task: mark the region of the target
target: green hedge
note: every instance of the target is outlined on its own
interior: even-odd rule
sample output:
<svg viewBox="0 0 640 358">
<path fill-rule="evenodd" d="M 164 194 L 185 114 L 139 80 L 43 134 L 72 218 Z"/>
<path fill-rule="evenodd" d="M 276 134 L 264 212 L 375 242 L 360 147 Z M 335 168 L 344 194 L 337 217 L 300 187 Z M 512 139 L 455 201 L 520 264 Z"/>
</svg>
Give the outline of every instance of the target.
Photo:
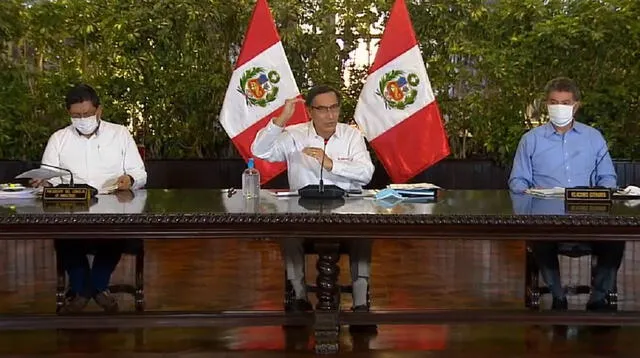
<svg viewBox="0 0 640 358">
<path fill-rule="evenodd" d="M 222 158 L 236 155 L 217 118 L 254 1 L 244 0 L 74 0 L 40 1 L 1 0 L 0 11 L 0 159 L 38 159 L 50 133 L 68 122 L 62 103 L 64 94 L 71 84 L 82 80 L 96 86 L 105 101 L 106 119 L 131 125 L 137 140 L 145 142 L 149 158 Z M 639 154 L 640 24 L 640 0 L 499 0 L 418 0 L 408 2 L 436 95 L 445 116 L 454 157 L 486 157 L 508 163 L 522 134 L 533 122 L 543 119 L 542 88 L 550 78 L 562 75 L 574 78 L 584 92 L 584 106 L 580 118 L 602 130 L 609 141 L 613 157 L 633 159 Z M 322 82 L 341 87 L 348 96 L 344 110 L 345 119 L 351 118 L 366 69 L 354 69 L 348 60 L 359 39 L 372 40 L 383 28 L 392 1 L 350 0 L 270 0 L 270 4 L 300 88 Z M 351 70 L 350 82 L 343 81 L 345 70 Z"/>
</svg>

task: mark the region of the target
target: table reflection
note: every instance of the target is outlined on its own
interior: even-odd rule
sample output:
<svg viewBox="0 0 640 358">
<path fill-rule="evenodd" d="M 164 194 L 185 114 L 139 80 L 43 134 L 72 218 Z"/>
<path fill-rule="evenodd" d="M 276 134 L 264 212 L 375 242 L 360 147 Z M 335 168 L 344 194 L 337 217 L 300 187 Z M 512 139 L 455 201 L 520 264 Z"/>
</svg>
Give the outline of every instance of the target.
<svg viewBox="0 0 640 358">
<path fill-rule="evenodd" d="M 620 213 L 630 210 L 626 200 L 616 200 L 612 202 L 567 202 L 562 197 L 550 198 L 538 197 L 525 194 L 510 193 L 514 213 L 520 215 L 601 215 L 609 215 L 613 212 Z"/>
<path fill-rule="evenodd" d="M 536 197 L 526 194 L 510 193 L 512 202 L 513 212 L 519 215 L 565 215 L 565 202 L 563 198 L 544 198 Z"/>
<path fill-rule="evenodd" d="M 67 214 L 71 213 L 76 214 L 137 214 L 144 213 L 147 200 L 147 190 L 139 190 L 137 191 L 118 191 L 112 194 L 102 194 L 98 195 L 88 202 L 76 202 L 70 201 L 46 202 L 40 199 L 0 200 L 0 207 L 5 211 L 9 213 L 20 214 Z"/>
<path fill-rule="evenodd" d="M 623 216 L 636 217 L 640 216 L 640 206 L 633 206 L 628 200 L 615 200 L 608 206 L 581 203 L 566 205 L 562 198 L 543 198 L 522 194 L 513 194 L 506 190 L 459 190 L 443 191 L 436 201 L 410 199 L 396 202 L 390 202 L 373 198 L 346 197 L 339 200 L 316 201 L 303 199 L 297 196 L 291 197 L 277 197 L 263 190 L 259 198 L 253 199 L 246 199 L 239 193 L 229 196 L 226 191 L 205 189 L 153 189 L 131 192 L 122 192 L 115 195 L 98 195 L 97 200 L 87 205 L 57 204 L 45 205 L 39 200 L 24 199 L 10 200 L 0 200 L 0 215 L 65 213 L 72 214 L 149 214 L 154 215 L 195 214 L 213 215 L 222 214 L 267 214 L 271 215 L 306 214 L 334 215 L 340 214 L 375 215 L 417 215 L 464 216 L 561 215 L 572 214 L 598 216 Z"/>
<path fill-rule="evenodd" d="M 227 212 L 236 213 L 304 213 L 327 214 L 432 214 L 436 203 L 432 201 L 405 200 L 390 206 L 385 202 L 369 197 L 348 197 L 336 199 L 325 200 L 302 198 L 297 196 L 289 197 L 277 197 L 266 190 L 262 190 L 259 198 L 246 199 L 240 195 L 235 195 L 230 198 L 226 195 L 222 197 Z"/>
</svg>

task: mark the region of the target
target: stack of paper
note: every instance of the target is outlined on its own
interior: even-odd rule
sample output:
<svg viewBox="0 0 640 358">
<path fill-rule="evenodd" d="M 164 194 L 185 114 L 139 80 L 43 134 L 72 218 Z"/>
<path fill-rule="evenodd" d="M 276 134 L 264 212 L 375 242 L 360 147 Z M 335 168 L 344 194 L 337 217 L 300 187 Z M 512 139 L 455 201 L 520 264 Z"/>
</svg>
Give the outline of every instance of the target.
<svg viewBox="0 0 640 358">
<path fill-rule="evenodd" d="M 387 187 L 394 190 L 395 192 L 403 197 L 409 198 L 416 197 L 435 197 L 438 189 L 441 188 L 433 184 L 427 183 L 415 183 L 413 184 L 389 184 Z"/>
<path fill-rule="evenodd" d="M 23 190 L 27 188 L 21 184 L 15 183 L 3 183 L 5 184 L 0 184 L 0 191 L 21 191 Z"/>
<path fill-rule="evenodd" d="M 346 197 L 374 197 L 379 190 L 369 189 L 364 189 L 359 191 L 347 191 L 345 194 Z M 294 197 L 299 196 L 298 191 L 291 191 L 287 189 L 270 189 L 266 191 L 274 196 L 279 197 Z"/>
<path fill-rule="evenodd" d="M 628 199 L 631 197 L 640 197 L 640 188 L 636 186 L 627 186 L 626 188 L 617 190 L 613 195 L 615 199 L 616 195 L 618 198 L 623 197 L 626 199 Z M 631 207 L 635 207 L 640 206 L 640 200 L 634 199 L 635 200 L 624 200 L 625 206 Z"/>
<path fill-rule="evenodd" d="M 534 188 L 525 190 L 525 193 L 536 196 L 547 197 L 563 197 L 565 193 L 565 188 L 556 187 L 555 188 L 545 189 L 540 189 Z"/>
<path fill-rule="evenodd" d="M 67 176 L 70 174 L 67 172 L 55 169 L 43 168 L 37 168 L 25 172 L 15 177 L 17 179 L 41 179 L 45 180 L 50 179 L 56 177 Z"/>
<path fill-rule="evenodd" d="M 440 189 L 440 187 L 436 185 L 429 183 L 414 183 L 412 184 L 390 184 L 386 187 L 393 189 L 401 189 L 405 190 L 420 189 Z"/>
<path fill-rule="evenodd" d="M 294 197 L 299 195 L 297 191 L 291 191 L 287 189 L 270 189 L 266 191 L 268 192 L 268 193 L 277 197 Z"/>
<path fill-rule="evenodd" d="M 0 200 L 9 199 L 31 199 L 37 197 L 38 190 L 30 188 L 25 188 L 21 190 L 0 190 Z"/>
<path fill-rule="evenodd" d="M 118 189 L 118 181 L 119 177 L 116 177 L 106 181 L 99 190 L 99 194 L 108 194 L 112 193 Z"/>
<path fill-rule="evenodd" d="M 636 186 L 627 186 L 627 187 L 623 189 L 619 189 L 615 194 L 629 196 L 640 196 L 640 188 Z"/>
<path fill-rule="evenodd" d="M 357 198 L 362 197 L 374 197 L 379 191 L 380 190 L 372 189 L 362 189 L 361 191 L 357 192 L 347 192 L 346 195 L 348 197 L 353 197 Z"/>
</svg>

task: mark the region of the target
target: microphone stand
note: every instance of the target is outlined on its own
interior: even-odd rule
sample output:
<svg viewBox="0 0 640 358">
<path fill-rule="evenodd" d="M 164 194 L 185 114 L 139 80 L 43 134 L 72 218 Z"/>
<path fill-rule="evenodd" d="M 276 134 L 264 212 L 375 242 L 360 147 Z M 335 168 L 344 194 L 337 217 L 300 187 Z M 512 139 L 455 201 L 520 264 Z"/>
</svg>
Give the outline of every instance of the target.
<svg viewBox="0 0 640 358">
<path fill-rule="evenodd" d="M 594 176 L 597 175 L 597 171 L 598 167 L 608 154 L 608 149 L 601 157 L 597 159 L 594 167 L 589 176 L 589 187 L 583 186 L 569 187 L 565 189 L 565 201 L 566 205 L 578 203 L 592 202 L 605 203 L 611 203 L 614 189 L 608 188 L 601 186 L 594 186 Z"/>
<path fill-rule="evenodd" d="M 320 162 L 319 183 L 318 185 L 308 185 L 298 190 L 298 194 L 299 194 L 301 198 L 326 199 L 333 199 L 342 198 L 345 194 L 345 190 L 341 188 L 336 185 L 329 185 L 325 186 L 323 180 L 324 163 L 326 154 L 326 148 L 328 140 L 324 141 L 323 154 Z"/>
<path fill-rule="evenodd" d="M 74 187 L 74 180 L 72 171 L 68 169 L 60 167 L 47 164 L 43 163 L 40 163 L 40 167 L 41 166 L 47 167 L 63 171 L 68 172 L 70 176 L 70 180 L 69 187 Z"/>
<path fill-rule="evenodd" d="M 55 187 L 58 188 L 68 188 L 73 189 L 86 190 L 87 194 L 85 196 L 88 198 L 92 198 L 99 193 L 97 189 L 87 184 L 81 184 L 76 186 L 74 182 L 73 172 L 69 169 L 57 166 L 47 164 L 39 162 L 40 166 L 47 167 L 63 171 L 69 173 L 70 177 L 69 184 L 61 184 Z M 79 192 L 80 196 L 82 192 Z M 43 196 L 47 198 L 47 195 Z"/>
<path fill-rule="evenodd" d="M 321 160 L 320 164 L 319 183 L 319 191 L 320 193 L 324 193 L 323 175 L 324 167 L 324 163 L 326 152 L 326 147 L 327 141 L 325 140 L 324 142 L 322 159 Z"/>
<path fill-rule="evenodd" d="M 589 178 L 589 187 L 593 187 L 594 185 L 594 180 L 597 175 L 598 166 L 599 166 L 607 155 L 608 155 L 609 151 L 607 150 L 600 158 L 596 160 L 595 166 L 593 170 L 591 172 Z"/>
</svg>

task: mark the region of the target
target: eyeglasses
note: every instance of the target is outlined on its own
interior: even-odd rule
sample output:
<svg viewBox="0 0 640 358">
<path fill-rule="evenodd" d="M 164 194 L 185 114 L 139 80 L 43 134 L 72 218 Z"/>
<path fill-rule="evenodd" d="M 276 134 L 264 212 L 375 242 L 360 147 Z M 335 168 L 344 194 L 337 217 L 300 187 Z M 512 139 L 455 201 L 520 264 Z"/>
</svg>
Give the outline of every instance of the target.
<svg viewBox="0 0 640 358">
<path fill-rule="evenodd" d="M 337 103 L 330 106 L 311 106 L 311 108 L 321 113 L 328 114 L 326 113 L 333 112 L 338 112 L 340 109 L 340 105 L 341 104 Z"/>
</svg>

